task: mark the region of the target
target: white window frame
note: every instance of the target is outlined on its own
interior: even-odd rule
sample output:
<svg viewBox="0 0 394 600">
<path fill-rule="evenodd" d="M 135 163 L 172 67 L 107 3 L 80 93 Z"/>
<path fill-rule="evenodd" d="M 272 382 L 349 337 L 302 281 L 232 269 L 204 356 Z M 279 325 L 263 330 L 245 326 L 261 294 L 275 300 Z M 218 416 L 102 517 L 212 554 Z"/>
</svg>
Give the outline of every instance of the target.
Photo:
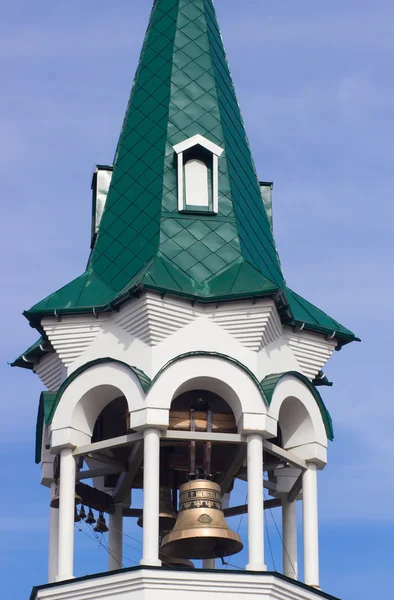
<svg viewBox="0 0 394 600">
<path fill-rule="evenodd" d="M 212 154 L 213 162 L 212 184 L 213 188 L 212 192 L 213 204 L 213 210 L 208 212 L 216 214 L 218 213 L 219 196 L 218 183 L 218 160 L 224 151 L 223 149 L 206 138 L 199 134 L 198 134 L 172 147 L 177 155 L 178 179 L 178 210 L 183 212 L 187 210 L 184 198 L 184 190 L 185 186 L 184 177 L 184 152 L 198 145 L 202 146 Z"/>
</svg>

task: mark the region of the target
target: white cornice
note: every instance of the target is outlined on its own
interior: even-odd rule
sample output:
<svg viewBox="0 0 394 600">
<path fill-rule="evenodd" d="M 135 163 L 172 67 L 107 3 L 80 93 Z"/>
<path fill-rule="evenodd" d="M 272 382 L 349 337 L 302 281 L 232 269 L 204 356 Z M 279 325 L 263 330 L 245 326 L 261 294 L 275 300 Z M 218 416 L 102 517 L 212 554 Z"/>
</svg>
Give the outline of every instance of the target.
<svg viewBox="0 0 394 600">
<path fill-rule="evenodd" d="M 202 573 L 198 569 L 194 572 L 158 570 L 141 570 L 126 571 L 68 582 L 37 590 L 36 600 L 90 600 L 120 600 L 126 598 L 132 600 L 148 599 L 175 600 L 180 600 L 186 597 L 190 600 L 200 600 L 202 596 L 214 597 L 218 600 L 227 600 L 230 594 L 233 600 L 245 600 L 252 596 L 267 600 L 317 600 L 322 597 L 321 592 L 271 574 L 207 572 Z"/>
</svg>

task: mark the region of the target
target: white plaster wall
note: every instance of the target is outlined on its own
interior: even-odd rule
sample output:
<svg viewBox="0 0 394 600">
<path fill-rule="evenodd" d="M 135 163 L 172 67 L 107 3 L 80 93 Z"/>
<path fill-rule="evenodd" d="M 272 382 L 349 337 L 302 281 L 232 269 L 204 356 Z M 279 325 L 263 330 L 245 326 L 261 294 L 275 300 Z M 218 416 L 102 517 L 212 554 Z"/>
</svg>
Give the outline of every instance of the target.
<svg viewBox="0 0 394 600">
<path fill-rule="evenodd" d="M 112 358 L 138 368 L 151 377 L 152 375 L 152 348 L 141 340 L 123 330 L 114 322 L 110 321 L 92 343 L 69 367 L 68 374 L 70 374 L 83 365 L 91 361 L 101 358 Z"/>
<path fill-rule="evenodd" d="M 182 354 L 195 351 L 215 352 L 227 355 L 237 360 L 246 366 L 255 374 L 256 368 L 256 354 L 244 346 L 229 333 L 205 316 L 199 316 L 191 323 L 179 330 L 161 343 L 152 349 L 152 372 L 156 374 L 168 361 Z"/>
</svg>

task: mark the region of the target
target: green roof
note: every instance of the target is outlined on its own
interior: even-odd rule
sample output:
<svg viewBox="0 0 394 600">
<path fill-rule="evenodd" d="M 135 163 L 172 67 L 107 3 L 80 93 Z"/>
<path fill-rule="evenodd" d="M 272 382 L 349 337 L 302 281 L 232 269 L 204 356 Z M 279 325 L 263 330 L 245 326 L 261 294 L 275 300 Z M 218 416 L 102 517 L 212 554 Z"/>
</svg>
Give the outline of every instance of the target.
<svg viewBox="0 0 394 600">
<path fill-rule="evenodd" d="M 86 272 L 24 313 L 33 325 L 39 329 L 41 317 L 51 314 L 109 311 L 143 288 L 206 302 L 258 296 L 282 297 L 284 322 L 304 323 L 311 329 L 331 334 L 335 330 L 344 343 L 354 339 L 354 334 L 286 288 L 269 218 L 267 214 L 227 61 L 213 5 L 211 0 L 155 0 L 115 156 L 112 179 L 104 211 Z M 178 212 L 176 167 L 173 146 L 199 133 L 225 150 L 219 160 L 219 210 L 217 214 L 186 214 Z"/>
</svg>

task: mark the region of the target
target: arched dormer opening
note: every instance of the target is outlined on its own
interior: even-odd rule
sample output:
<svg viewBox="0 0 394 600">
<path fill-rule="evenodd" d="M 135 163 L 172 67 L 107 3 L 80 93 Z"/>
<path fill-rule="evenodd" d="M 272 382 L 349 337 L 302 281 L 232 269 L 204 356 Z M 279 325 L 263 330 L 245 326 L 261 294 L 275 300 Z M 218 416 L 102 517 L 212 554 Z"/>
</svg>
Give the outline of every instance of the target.
<svg viewBox="0 0 394 600">
<path fill-rule="evenodd" d="M 185 185 L 184 194 L 185 196 L 184 201 L 186 206 L 200 207 L 209 210 L 212 205 L 212 167 L 208 166 L 207 162 L 198 157 L 193 156 L 186 160 L 184 167 L 184 173 Z"/>
<path fill-rule="evenodd" d="M 178 202 L 178 211 L 183 212 L 200 212 L 216 214 L 218 210 L 219 197 L 218 182 L 218 160 L 224 150 L 201 135 L 196 135 L 175 146 L 174 149 L 177 156 Z"/>
</svg>

